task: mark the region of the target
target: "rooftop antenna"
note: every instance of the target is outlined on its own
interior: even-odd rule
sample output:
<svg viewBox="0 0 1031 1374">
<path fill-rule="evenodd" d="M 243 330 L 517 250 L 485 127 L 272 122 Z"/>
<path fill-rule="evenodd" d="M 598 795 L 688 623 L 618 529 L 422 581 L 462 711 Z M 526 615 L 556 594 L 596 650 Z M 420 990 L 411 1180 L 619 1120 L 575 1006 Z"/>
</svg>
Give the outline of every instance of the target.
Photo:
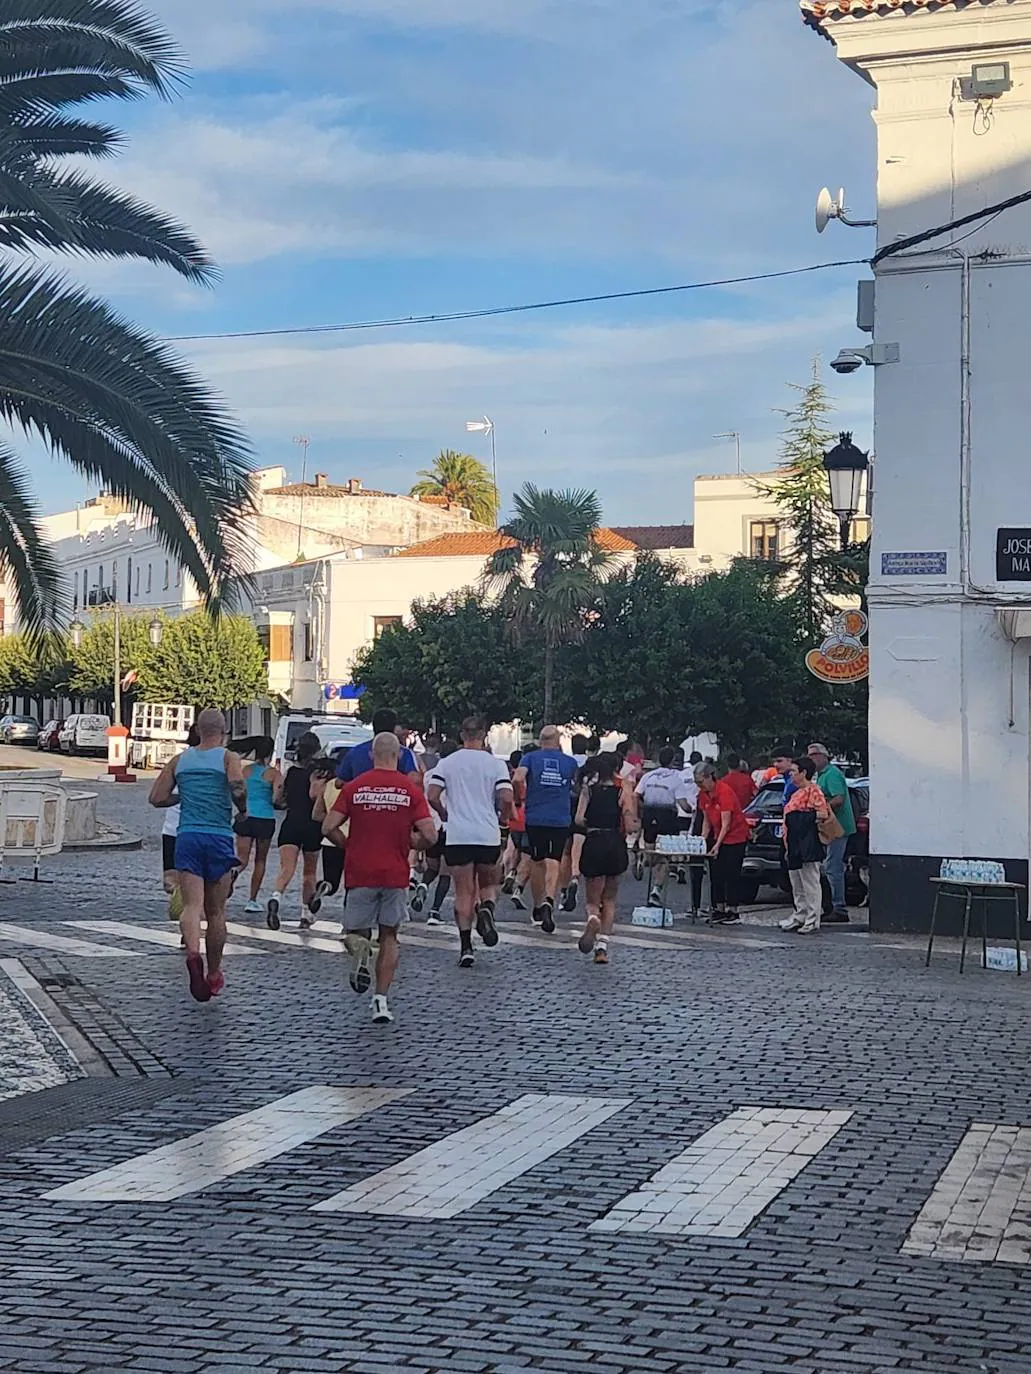
<svg viewBox="0 0 1031 1374">
<path fill-rule="evenodd" d="M 306 435 L 299 435 L 294 438 L 293 443 L 303 449 L 303 454 L 300 501 L 299 509 L 297 558 L 299 562 L 302 557 L 303 521 L 308 452 L 311 441 L 310 437 Z"/>
<path fill-rule="evenodd" d="M 731 440 L 735 441 L 736 455 L 736 469 L 737 475 L 742 475 L 741 450 L 741 436 L 739 432 L 735 431 L 731 431 L 712 436 L 714 439 Z"/>
<path fill-rule="evenodd" d="M 845 188 L 839 189 L 837 199 L 833 198 L 829 188 L 823 187 L 818 195 L 815 218 L 817 233 L 824 233 L 830 221 L 835 219 L 849 227 L 877 227 L 877 220 L 856 220 L 849 218 L 846 206 Z"/>
</svg>

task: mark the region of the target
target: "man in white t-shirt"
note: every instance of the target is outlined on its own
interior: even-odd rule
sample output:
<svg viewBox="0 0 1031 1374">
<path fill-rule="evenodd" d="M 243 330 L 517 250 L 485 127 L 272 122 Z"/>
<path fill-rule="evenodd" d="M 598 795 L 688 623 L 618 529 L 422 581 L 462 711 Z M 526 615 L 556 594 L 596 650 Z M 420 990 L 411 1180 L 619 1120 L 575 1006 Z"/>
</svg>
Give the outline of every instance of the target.
<svg viewBox="0 0 1031 1374">
<path fill-rule="evenodd" d="M 507 825 L 513 808 L 513 787 L 507 764 L 485 750 L 486 722 L 472 717 L 465 720 L 460 731 L 463 747 L 438 763 L 428 781 L 428 802 L 446 827 L 447 837 L 444 858 L 453 877 L 456 919 L 461 939 L 460 968 L 471 968 L 475 963 L 471 939 L 473 923 L 487 948 L 496 946 L 499 939 L 495 921 L 501 851 L 501 824 Z"/>
</svg>

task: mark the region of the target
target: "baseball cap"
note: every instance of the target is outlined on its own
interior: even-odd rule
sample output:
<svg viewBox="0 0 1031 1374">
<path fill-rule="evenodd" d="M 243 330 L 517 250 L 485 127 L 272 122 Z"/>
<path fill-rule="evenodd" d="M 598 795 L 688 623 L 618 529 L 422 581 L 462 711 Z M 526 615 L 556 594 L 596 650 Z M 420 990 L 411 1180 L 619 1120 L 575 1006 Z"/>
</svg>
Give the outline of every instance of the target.
<svg viewBox="0 0 1031 1374">
<path fill-rule="evenodd" d="M 830 750 L 822 743 L 816 742 L 808 745 L 807 750 L 807 754 L 811 756 L 818 753 L 830 758 L 831 754 Z"/>
</svg>

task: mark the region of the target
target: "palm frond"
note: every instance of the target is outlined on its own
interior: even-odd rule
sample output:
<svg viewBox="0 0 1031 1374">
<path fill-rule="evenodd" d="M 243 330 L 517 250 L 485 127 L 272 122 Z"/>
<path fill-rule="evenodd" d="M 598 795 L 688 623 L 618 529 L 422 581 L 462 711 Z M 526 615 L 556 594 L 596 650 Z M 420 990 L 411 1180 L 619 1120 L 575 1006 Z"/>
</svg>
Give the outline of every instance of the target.
<svg viewBox="0 0 1031 1374">
<path fill-rule="evenodd" d="M 36 511 L 14 452 L 0 440 L 0 566 L 9 578 L 17 599 L 20 619 L 27 633 L 34 637 L 52 630 L 59 624 L 61 606 L 59 570 L 51 549 L 42 539 L 36 523 Z"/>
<path fill-rule="evenodd" d="M 42 68 L 0 78 L 0 119 L 11 120 L 26 111 L 54 110 L 103 98 L 134 99 L 139 93 L 133 83 L 120 75 L 73 69 Z"/>
<path fill-rule="evenodd" d="M 113 127 L 73 118 L 57 111 L 44 114 L 27 116 L 11 127 L 16 146 L 34 159 L 76 155 L 102 158 L 115 155 L 125 143 L 124 135 Z"/>
</svg>

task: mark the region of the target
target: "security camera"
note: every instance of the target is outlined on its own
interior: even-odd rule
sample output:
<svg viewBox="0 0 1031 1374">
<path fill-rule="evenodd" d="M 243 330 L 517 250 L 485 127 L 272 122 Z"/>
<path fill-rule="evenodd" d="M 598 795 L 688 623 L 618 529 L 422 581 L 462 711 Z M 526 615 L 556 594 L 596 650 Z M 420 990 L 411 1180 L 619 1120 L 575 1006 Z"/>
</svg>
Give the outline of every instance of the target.
<svg viewBox="0 0 1031 1374">
<path fill-rule="evenodd" d="M 833 371 L 842 375 L 847 375 L 855 372 L 869 361 L 866 349 L 842 349 L 830 365 Z"/>
</svg>

